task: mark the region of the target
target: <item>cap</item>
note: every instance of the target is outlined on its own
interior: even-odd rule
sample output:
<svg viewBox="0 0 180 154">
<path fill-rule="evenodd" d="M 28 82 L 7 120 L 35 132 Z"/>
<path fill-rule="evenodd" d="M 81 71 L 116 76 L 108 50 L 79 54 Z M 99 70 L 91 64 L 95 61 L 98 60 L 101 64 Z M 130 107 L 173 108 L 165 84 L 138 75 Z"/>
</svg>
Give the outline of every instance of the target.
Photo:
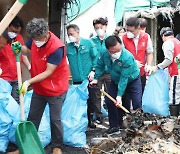
<svg viewBox="0 0 180 154">
<path fill-rule="evenodd" d="M 160 34 L 161 38 L 164 34 L 164 36 L 169 36 L 174 35 L 173 30 L 169 27 L 163 27 L 160 32 Z"/>
</svg>

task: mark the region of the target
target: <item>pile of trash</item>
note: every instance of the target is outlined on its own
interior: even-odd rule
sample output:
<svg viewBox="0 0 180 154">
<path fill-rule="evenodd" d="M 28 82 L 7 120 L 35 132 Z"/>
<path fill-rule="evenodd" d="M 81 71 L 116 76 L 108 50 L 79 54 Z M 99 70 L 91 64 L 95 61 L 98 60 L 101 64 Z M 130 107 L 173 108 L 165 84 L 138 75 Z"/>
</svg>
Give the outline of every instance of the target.
<svg viewBox="0 0 180 154">
<path fill-rule="evenodd" d="M 120 133 L 108 135 L 107 137 L 103 137 L 93 138 L 91 141 L 91 145 L 90 153 L 93 154 L 109 153 L 116 154 L 140 154 L 138 153 L 149 154 L 155 153 L 162 154 L 180 154 L 180 117 L 176 117 L 172 116 L 165 117 L 153 114 L 145 113 L 144 114 L 142 110 L 138 110 L 133 113 L 129 114 L 124 117 L 124 124 L 127 128 L 118 132 Z"/>
</svg>

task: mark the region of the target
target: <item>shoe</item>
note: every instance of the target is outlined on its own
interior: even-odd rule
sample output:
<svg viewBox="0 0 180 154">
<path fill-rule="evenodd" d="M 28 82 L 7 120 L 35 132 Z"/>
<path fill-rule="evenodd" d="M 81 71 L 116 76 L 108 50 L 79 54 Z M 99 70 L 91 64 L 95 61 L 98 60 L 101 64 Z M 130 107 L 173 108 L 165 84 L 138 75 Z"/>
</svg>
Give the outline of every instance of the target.
<svg viewBox="0 0 180 154">
<path fill-rule="evenodd" d="M 88 127 L 92 128 L 96 128 L 96 126 L 93 121 L 89 121 L 88 123 Z"/>
<path fill-rule="evenodd" d="M 119 128 L 121 130 L 123 130 L 127 128 L 123 125 L 120 125 Z"/>
<path fill-rule="evenodd" d="M 104 118 L 101 116 L 96 119 L 99 121 L 99 124 L 103 124 L 104 122 Z"/>
<path fill-rule="evenodd" d="M 53 148 L 53 154 L 62 154 L 62 150 L 59 148 Z"/>
<path fill-rule="evenodd" d="M 88 114 L 88 127 L 92 128 L 96 128 L 96 125 L 94 124 L 93 117 L 93 113 L 89 113 L 91 114 Z"/>
<path fill-rule="evenodd" d="M 110 128 L 103 133 L 105 134 L 109 135 L 107 134 L 112 134 L 119 133 L 120 129 L 119 127 L 114 127 Z"/>
</svg>

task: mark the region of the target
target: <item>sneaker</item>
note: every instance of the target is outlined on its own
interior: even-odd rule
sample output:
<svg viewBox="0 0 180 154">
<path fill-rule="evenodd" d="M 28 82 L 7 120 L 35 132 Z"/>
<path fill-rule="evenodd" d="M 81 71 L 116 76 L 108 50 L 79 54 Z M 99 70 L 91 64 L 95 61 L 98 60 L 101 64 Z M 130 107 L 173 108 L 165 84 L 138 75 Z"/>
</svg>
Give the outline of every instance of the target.
<svg viewBox="0 0 180 154">
<path fill-rule="evenodd" d="M 96 124 L 95 126 L 94 121 L 93 123 L 92 121 L 88 123 L 88 127 L 91 128 L 95 129 L 96 128 Z"/>
<path fill-rule="evenodd" d="M 105 134 L 109 135 L 107 134 L 112 134 L 119 133 L 120 128 L 118 127 L 114 127 L 110 128 L 103 133 Z"/>
<path fill-rule="evenodd" d="M 121 130 L 123 130 L 127 128 L 123 125 L 120 125 L 119 128 Z"/>
<path fill-rule="evenodd" d="M 97 119 L 99 122 L 99 124 L 103 124 L 104 123 L 104 119 L 101 115 L 100 117 L 97 117 Z"/>
</svg>

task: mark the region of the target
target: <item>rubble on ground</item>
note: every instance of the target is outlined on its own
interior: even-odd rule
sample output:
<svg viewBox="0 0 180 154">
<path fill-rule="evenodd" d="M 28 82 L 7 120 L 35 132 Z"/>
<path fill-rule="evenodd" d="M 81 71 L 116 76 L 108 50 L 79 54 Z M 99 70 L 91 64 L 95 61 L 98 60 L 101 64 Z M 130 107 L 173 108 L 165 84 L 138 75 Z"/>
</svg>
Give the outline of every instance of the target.
<svg viewBox="0 0 180 154">
<path fill-rule="evenodd" d="M 124 119 L 124 124 L 127 128 L 125 130 L 121 130 L 118 134 L 112 134 L 105 137 L 100 136 L 92 139 L 91 140 L 90 148 L 91 146 L 90 153 L 93 154 L 102 154 L 106 153 L 111 154 L 109 153 L 116 154 L 141 154 L 139 153 L 146 154 L 180 154 L 180 117 L 171 117 L 173 116 L 165 117 L 153 114 L 143 113 L 142 110 L 137 110 L 135 112 L 125 116 Z"/>
</svg>

